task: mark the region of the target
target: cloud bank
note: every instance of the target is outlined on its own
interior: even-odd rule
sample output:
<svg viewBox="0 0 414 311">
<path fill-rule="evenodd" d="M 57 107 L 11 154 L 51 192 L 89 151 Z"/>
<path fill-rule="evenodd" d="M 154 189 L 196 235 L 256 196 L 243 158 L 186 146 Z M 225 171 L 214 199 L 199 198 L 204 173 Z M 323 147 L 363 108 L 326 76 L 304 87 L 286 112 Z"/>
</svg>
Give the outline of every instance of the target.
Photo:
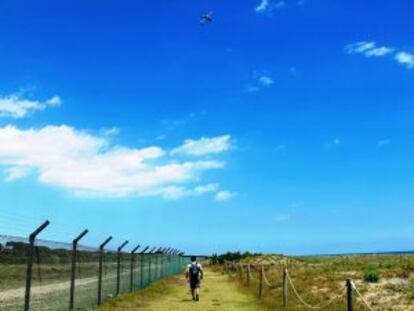
<svg viewBox="0 0 414 311">
<path fill-rule="evenodd" d="M 9 182 L 29 176 L 34 176 L 41 183 L 66 189 L 78 195 L 93 196 L 124 197 L 133 195 L 142 196 L 161 196 L 167 199 L 174 199 L 186 196 L 193 196 L 218 191 L 218 184 L 201 184 L 201 176 L 203 172 L 224 168 L 226 164 L 221 160 L 210 158 L 206 159 L 201 156 L 208 154 L 216 155 L 229 150 L 231 136 L 227 135 L 210 138 L 204 137 L 199 140 L 186 140 L 182 146 L 175 148 L 174 153 L 157 146 L 152 146 L 140 149 L 111 144 L 109 136 L 103 134 L 99 136 L 65 125 L 57 126 L 48 126 L 37 129 L 21 129 L 11 125 L 0 128 L 0 166 L 4 168 L 6 172 L 5 181 Z M 174 154 L 187 154 L 192 156 L 191 160 L 182 160 L 174 158 Z"/>
</svg>

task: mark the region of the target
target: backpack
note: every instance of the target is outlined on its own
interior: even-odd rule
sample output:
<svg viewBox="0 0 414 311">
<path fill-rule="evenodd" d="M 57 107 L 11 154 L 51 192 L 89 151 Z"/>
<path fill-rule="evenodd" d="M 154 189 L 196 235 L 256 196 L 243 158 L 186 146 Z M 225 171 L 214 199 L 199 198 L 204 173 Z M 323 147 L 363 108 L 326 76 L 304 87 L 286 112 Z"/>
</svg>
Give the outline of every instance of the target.
<svg viewBox="0 0 414 311">
<path fill-rule="evenodd" d="M 189 272 L 191 280 L 192 279 L 198 279 L 200 272 L 200 265 L 199 267 L 198 263 L 192 263 L 189 268 Z"/>
</svg>

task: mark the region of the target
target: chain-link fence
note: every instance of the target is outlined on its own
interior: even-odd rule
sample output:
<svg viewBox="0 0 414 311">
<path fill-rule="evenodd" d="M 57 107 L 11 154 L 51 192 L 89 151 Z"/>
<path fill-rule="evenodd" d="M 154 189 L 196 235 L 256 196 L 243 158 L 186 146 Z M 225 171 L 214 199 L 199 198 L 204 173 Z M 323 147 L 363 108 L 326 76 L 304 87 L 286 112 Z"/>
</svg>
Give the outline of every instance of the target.
<svg viewBox="0 0 414 311">
<path fill-rule="evenodd" d="M 107 250 L 106 245 L 112 238 L 108 238 L 99 248 L 84 247 L 77 243 L 87 234 L 86 230 L 70 243 L 62 243 L 39 240 L 35 237 L 48 225 L 48 221 L 27 239 L 0 235 L 0 311 L 29 310 L 51 310 L 55 311 L 64 310 L 85 310 L 102 303 L 120 294 L 131 292 L 144 288 L 154 281 L 180 272 L 186 264 L 187 259 L 177 250 L 170 248 L 153 248 L 137 246 L 129 252 L 124 251 L 125 243 L 115 250 Z"/>
</svg>

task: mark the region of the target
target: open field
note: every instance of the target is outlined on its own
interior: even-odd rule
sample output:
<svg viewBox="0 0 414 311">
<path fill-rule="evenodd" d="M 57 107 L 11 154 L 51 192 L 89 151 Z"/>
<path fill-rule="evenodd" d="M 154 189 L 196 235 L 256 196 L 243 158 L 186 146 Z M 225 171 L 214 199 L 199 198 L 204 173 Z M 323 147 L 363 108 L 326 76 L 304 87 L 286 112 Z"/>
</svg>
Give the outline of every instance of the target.
<svg viewBox="0 0 414 311">
<path fill-rule="evenodd" d="M 229 270 L 230 278 L 238 284 L 241 289 L 254 295 L 258 296 L 259 290 L 260 270 L 262 265 L 265 272 L 266 280 L 264 282 L 261 300 L 267 305 L 272 307 L 276 310 L 282 307 L 282 283 L 283 269 L 287 267 L 294 286 L 305 302 L 311 305 L 322 305 L 337 295 L 340 297 L 326 309 L 333 311 L 346 309 L 345 290 L 345 282 L 348 278 L 352 279 L 364 299 L 376 310 L 414 310 L 414 256 L 410 255 L 399 256 L 387 255 L 363 255 L 365 256 L 321 257 L 302 257 L 290 258 L 279 256 L 268 256 L 247 258 L 235 263 L 229 263 Z M 289 284 L 288 299 L 289 310 L 309 310 L 298 299 Z M 354 291 L 354 301 L 358 310 L 369 310 L 363 304 Z M 247 264 L 250 264 L 250 280 L 247 280 Z M 222 271 L 226 269 L 221 266 L 216 269 Z M 266 285 L 267 280 L 272 287 Z"/>
<path fill-rule="evenodd" d="M 31 289 L 32 303 L 31 310 L 67 310 L 69 304 L 70 272 L 70 266 L 66 264 L 46 264 L 40 266 L 40 271 L 35 264 L 33 271 L 32 290 Z M 25 279 L 26 265 L 18 265 L 0 264 L 0 311 L 8 311 L 21 310 L 23 305 L 25 288 L 24 289 Z M 95 305 L 97 301 L 98 267 L 97 263 L 87 263 L 82 265 L 82 270 L 77 272 L 75 299 L 77 309 L 82 310 L 87 309 Z M 102 292 L 104 301 L 113 297 L 116 291 L 116 264 L 111 262 L 104 265 L 103 284 Z M 130 288 L 130 279 L 129 262 L 124 262 L 123 269 L 121 275 L 121 293 L 129 292 Z M 139 266 L 134 269 L 134 289 L 140 288 L 140 268 Z M 147 266 L 144 266 L 143 275 L 144 284 L 148 283 L 149 272 Z M 160 266 L 152 265 L 152 279 L 157 278 L 156 271 L 159 271 Z"/>
<path fill-rule="evenodd" d="M 193 302 L 183 275 L 174 276 L 164 280 L 158 281 L 148 288 L 139 293 L 125 295 L 111 301 L 95 310 L 98 311 L 130 311 L 134 310 L 151 311 L 191 311 L 240 311 L 266 311 L 270 309 L 254 297 L 239 290 L 237 286 L 226 276 L 220 273 L 207 268 L 205 272 L 205 277 L 202 283 L 201 297 L 199 302 Z"/>
<path fill-rule="evenodd" d="M 301 297 L 311 305 L 323 304 L 338 294 L 338 299 L 325 310 L 335 311 L 346 310 L 346 301 L 344 295 L 345 280 L 351 278 L 366 301 L 376 310 L 414 310 L 414 255 L 382 255 L 311 257 L 287 257 L 275 255 L 273 256 L 253 256 L 228 263 L 228 269 L 223 265 L 215 265 L 208 269 L 203 287 L 203 301 L 195 307 L 205 310 L 257 310 L 279 309 L 282 305 L 282 277 L 284 268 L 287 267 L 293 283 Z M 170 303 L 177 306 L 178 310 L 186 310 L 187 304 L 193 311 L 195 306 L 188 302 L 188 292 L 181 275 L 158 282 L 156 286 L 135 294 L 123 296 L 121 300 L 109 300 L 114 296 L 116 284 L 116 264 L 111 261 L 104 265 L 103 298 L 109 302 L 102 310 L 109 310 L 107 306 L 115 307 L 119 310 L 163 310 L 163 304 Z M 33 268 L 32 310 L 68 310 L 70 264 L 44 264 Z M 0 311 L 22 310 L 26 265 L 0 264 Z M 81 270 L 77 271 L 76 294 L 77 308 L 87 309 L 96 305 L 97 281 L 97 262 L 81 263 Z M 288 310 L 308 310 L 297 298 L 289 285 L 288 298 Z M 121 292 L 128 292 L 130 283 L 128 265 L 128 260 L 123 263 L 124 269 L 121 274 Z M 261 299 L 258 298 L 259 289 L 260 271 L 262 264 L 267 280 L 271 287 L 264 283 Z M 362 303 L 355 293 L 354 300 L 357 310 L 368 310 Z M 139 265 L 134 271 L 138 289 L 140 272 Z M 236 301 L 242 301 L 251 309 L 240 309 L 241 305 Z M 148 269 L 144 269 L 143 277 L 148 281 Z M 247 265 L 250 266 L 249 280 L 247 280 Z M 153 275 L 157 265 L 152 265 Z M 219 309 L 225 305 L 227 309 Z"/>
</svg>

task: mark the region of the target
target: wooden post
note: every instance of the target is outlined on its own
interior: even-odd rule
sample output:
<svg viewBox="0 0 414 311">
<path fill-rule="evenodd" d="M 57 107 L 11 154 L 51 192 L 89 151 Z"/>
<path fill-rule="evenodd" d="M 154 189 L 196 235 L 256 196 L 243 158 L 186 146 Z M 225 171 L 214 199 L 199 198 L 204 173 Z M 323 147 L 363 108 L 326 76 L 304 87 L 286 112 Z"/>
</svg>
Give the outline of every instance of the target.
<svg viewBox="0 0 414 311">
<path fill-rule="evenodd" d="M 346 283 L 347 289 L 347 310 L 349 311 L 353 311 L 353 288 L 352 281 L 351 279 L 347 279 Z"/>
<path fill-rule="evenodd" d="M 285 268 L 283 272 L 282 287 L 282 292 L 283 298 L 282 296 L 283 302 L 283 311 L 285 311 L 287 310 L 288 298 L 288 279 L 287 281 L 288 273 L 287 268 Z"/>
<path fill-rule="evenodd" d="M 246 285 L 249 286 L 250 284 L 250 263 L 248 263 L 246 267 Z"/>
<path fill-rule="evenodd" d="M 260 267 L 260 271 L 259 286 L 259 298 L 263 297 L 262 296 L 263 288 L 263 277 L 264 279 L 263 273 L 264 273 L 263 269 L 263 265 L 261 263 Z"/>
</svg>

